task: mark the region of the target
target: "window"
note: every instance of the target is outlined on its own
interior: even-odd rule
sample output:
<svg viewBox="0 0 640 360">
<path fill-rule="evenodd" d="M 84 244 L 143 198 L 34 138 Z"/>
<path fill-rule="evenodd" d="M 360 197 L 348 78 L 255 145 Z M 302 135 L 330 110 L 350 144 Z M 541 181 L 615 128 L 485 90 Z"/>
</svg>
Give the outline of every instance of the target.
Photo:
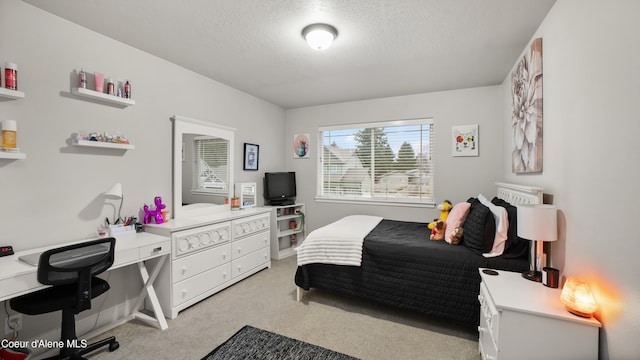
<svg viewBox="0 0 640 360">
<path fill-rule="evenodd" d="M 415 119 L 363 124 L 332 126 L 319 128 L 320 159 L 319 163 L 318 200 L 357 201 L 378 202 L 389 204 L 434 204 L 432 147 L 433 139 L 432 119 Z"/>
<path fill-rule="evenodd" d="M 228 194 L 228 180 L 229 144 L 227 140 L 215 137 L 203 136 L 196 136 L 194 139 L 195 155 L 194 178 L 193 191 L 221 194 Z"/>
</svg>

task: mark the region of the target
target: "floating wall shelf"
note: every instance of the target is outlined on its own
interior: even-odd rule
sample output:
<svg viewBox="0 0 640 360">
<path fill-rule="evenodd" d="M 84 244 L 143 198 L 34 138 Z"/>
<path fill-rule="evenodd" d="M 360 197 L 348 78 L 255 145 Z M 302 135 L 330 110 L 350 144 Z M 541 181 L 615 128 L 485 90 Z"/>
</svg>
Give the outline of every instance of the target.
<svg viewBox="0 0 640 360">
<path fill-rule="evenodd" d="M 21 99 L 25 97 L 25 93 L 20 91 L 12 90 L 0 87 L 0 98 L 2 98 L 14 100 Z"/>
<path fill-rule="evenodd" d="M 135 105 L 135 101 L 129 99 L 103 93 L 91 90 L 84 88 L 72 88 L 72 94 L 82 97 L 96 100 L 107 103 L 112 104 L 123 106 L 131 106 Z"/>
<path fill-rule="evenodd" d="M 76 141 L 74 139 L 73 144 L 75 146 L 79 146 L 99 148 L 117 149 L 126 150 L 131 150 L 135 149 L 135 146 L 131 144 L 123 144 L 104 142 L 84 140 L 80 140 Z"/>
<path fill-rule="evenodd" d="M 10 152 L 0 151 L 0 159 L 11 159 L 15 160 L 20 159 L 24 159 L 26 158 L 26 154 L 24 153 L 14 152 Z"/>
</svg>

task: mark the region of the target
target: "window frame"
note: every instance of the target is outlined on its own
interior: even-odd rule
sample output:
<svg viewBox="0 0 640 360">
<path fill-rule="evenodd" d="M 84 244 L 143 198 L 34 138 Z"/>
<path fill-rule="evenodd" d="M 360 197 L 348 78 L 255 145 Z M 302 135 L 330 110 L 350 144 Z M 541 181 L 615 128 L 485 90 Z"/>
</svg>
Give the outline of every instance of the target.
<svg viewBox="0 0 640 360">
<path fill-rule="evenodd" d="M 315 201 L 320 202 L 351 204 L 374 205 L 409 207 L 422 207 L 431 208 L 435 207 L 435 185 L 434 174 L 435 170 L 434 161 L 434 122 L 432 117 L 425 117 L 423 118 L 383 121 L 377 122 L 357 123 L 323 126 L 318 127 L 317 136 L 318 145 L 317 152 L 318 155 L 316 192 Z M 427 143 L 428 149 L 427 159 L 428 163 L 426 170 L 427 174 L 427 185 L 430 190 L 431 197 L 423 199 L 412 199 L 407 197 L 403 198 L 372 196 L 376 193 L 372 192 L 371 197 L 353 196 L 337 196 L 328 194 L 324 194 L 325 186 L 325 166 L 323 158 L 325 154 L 324 143 L 324 133 L 328 131 L 351 130 L 355 132 L 369 128 L 388 128 L 408 126 L 414 126 L 417 125 L 428 125 L 428 137 L 422 140 L 422 144 Z M 394 153 L 396 160 L 399 154 Z"/>
<path fill-rule="evenodd" d="M 216 196 L 226 195 L 229 191 L 231 185 L 229 182 L 229 173 L 230 151 L 231 151 L 228 140 L 214 136 L 204 135 L 199 135 L 194 137 L 192 143 L 193 147 L 192 151 L 194 159 L 194 162 L 192 170 L 192 178 L 191 193 L 194 195 L 218 195 Z M 223 157 L 217 157 L 216 160 L 224 158 L 227 178 L 223 180 L 224 187 L 218 188 L 211 188 L 203 187 L 200 180 L 201 176 L 201 161 L 207 164 L 205 160 L 200 157 L 201 154 L 200 147 L 206 146 L 206 141 L 211 141 L 213 147 L 218 147 L 225 144 L 226 152 Z M 214 149 L 210 149 L 211 154 L 215 154 L 217 153 Z"/>
</svg>

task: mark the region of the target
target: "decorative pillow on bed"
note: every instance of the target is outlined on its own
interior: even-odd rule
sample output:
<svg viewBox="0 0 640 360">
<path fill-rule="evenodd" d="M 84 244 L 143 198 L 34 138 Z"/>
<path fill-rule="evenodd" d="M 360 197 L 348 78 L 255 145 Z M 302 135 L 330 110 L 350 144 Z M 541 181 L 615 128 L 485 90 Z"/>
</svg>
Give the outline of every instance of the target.
<svg viewBox="0 0 640 360">
<path fill-rule="evenodd" d="M 455 204 L 451 210 L 446 220 L 445 239 L 450 239 L 451 234 L 455 228 L 462 226 L 465 221 L 470 209 L 471 204 L 468 202 L 460 202 L 462 203 Z"/>
<path fill-rule="evenodd" d="M 509 225 L 507 212 L 505 208 L 497 206 L 492 203 L 485 197 L 481 194 L 479 194 L 478 199 L 482 204 L 488 207 L 494 219 L 495 225 L 495 237 L 491 251 L 483 255 L 486 257 L 496 257 L 502 255 L 505 249 L 505 243 L 507 240 L 507 232 Z"/>
<path fill-rule="evenodd" d="M 521 238 L 517 236 L 517 208 L 506 201 L 495 196 L 491 201 L 495 205 L 505 208 L 508 216 L 509 226 L 507 233 L 508 238 L 505 247 L 505 257 L 521 257 L 529 251 L 529 240 Z"/>
<path fill-rule="evenodd" d="M 488 207 L 484 206 L 477 198 L 471 198 L 466 202 L 470 202 L 470 209 L 466 219 L 463 225 L 463 235 L 462 244 L 479 254 L 490 252 L 493 246 L 493 242 L 495 237 L 495 222 L 492 214 Z"/>
</svg>

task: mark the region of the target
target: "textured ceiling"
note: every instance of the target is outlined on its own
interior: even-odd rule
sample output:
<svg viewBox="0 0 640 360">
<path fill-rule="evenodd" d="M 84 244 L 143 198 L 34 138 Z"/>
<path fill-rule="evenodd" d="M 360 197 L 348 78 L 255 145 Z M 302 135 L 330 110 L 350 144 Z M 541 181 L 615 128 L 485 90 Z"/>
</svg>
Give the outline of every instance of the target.
<svg viewBox="0 0 640 360">
<path fill-rule="evenodd" d="M 331 103 L 499 84 L 503 81 L 555 0 L 320 0 L 313 1 L 291 0 L 106 0 L 22 0 L 28 3 L 92 30 L 157 56 L 284 108 L 292 108 Z M 321 52 L 309 48 L 301 37 L 301 29 L 314 22 L 329 23 L 338 29 L 339 35 L 332 47 Z"/>
</svg>

